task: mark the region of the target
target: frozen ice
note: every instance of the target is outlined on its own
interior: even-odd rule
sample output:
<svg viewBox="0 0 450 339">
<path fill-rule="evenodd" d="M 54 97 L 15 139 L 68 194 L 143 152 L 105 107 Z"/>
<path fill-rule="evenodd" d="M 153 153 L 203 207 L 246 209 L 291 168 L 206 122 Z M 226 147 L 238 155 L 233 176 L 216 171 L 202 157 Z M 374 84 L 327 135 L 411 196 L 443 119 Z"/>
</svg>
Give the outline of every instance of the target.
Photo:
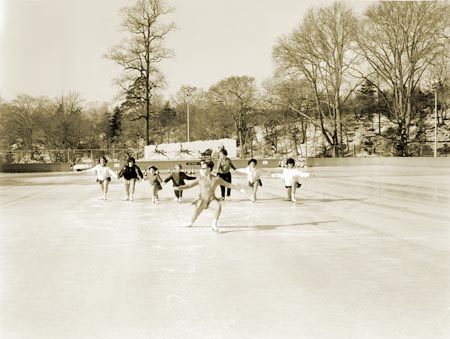
<svg viewBox="0 0 450 339">
<path fill-rule="evenodd" d="M 375 166 L 308 168 L 315 176 L 303 179 L 294 203 L 288 200 L 282 180 L 265 175 L 255 203 L 250 200 L 251 196 L 232 190 L 231 201 L 223 201 L 218 233 L 211 231 L 212 210 L 205 210 L 192 227 L 182 227 L 183 223 L 189 222 L 194 208 L 190 203 L 198 194 L 198 187 L 184 191 L 182 204 L 175 202 L 171 185 L 165 185 L 160 193 L 160 204 L 151 204 L 150 187 L 146 182 L 137 183 L 134 201 L 122 201 L 125 191 L 122 182 L 112 179 L 107 201 L 96 200 L 101 193 L 93 175 L 66 173 L 26 174 L 0 174 L 0 338 L 178 338 L 182 339 L 217 338 L 326 338 L 366 339 L 385 338 L 450 338 L 450 168 Z M 245 175 L 233 174 L 233 182 L 245 185 Z"/>
</svg>

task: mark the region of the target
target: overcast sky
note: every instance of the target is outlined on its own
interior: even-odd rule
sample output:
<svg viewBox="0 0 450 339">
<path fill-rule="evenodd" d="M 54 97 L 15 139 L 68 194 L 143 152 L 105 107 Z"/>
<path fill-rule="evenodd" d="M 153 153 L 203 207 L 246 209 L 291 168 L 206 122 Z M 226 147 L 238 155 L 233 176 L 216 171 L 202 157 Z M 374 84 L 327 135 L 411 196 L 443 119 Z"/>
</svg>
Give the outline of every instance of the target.
<svg viewBox="0 0 450 339">
<path fill-rule="evenodd" d="M 112 101 L 118 92 L 112 81 L 120 72 L 120 68 L 111 61 L 102 57 L 108 49 L 120 41 L 119 10 L 134 3 L 134 0 L 0 0 L 0 96 L 8 101 L 19 94 L 54 97 L 71 92 L 78 92 L 85 101 Z M 311 6 L 331 5 L 332 0 L 314 1 L 292 0 L 167 0 L 176 10 L 170 17 L 177 27 L 168 37 L 166 46 L 175 51 L 175 58 L 161 62 L 161 66 L 168 83 L 166 96 L 173 94 L 183 85 L 191 85 L 205 89 L 224 78 L 235 75 L 253 75 L 259 83 L 272 75 L 273 67 L 271 52 L 277 38 L 284 34 L 289 34 L 301 21 L 307 9 Z M 359 13 L 372 2 L 365 0 L 352 0 L 347 2 Z"/>
</svg>

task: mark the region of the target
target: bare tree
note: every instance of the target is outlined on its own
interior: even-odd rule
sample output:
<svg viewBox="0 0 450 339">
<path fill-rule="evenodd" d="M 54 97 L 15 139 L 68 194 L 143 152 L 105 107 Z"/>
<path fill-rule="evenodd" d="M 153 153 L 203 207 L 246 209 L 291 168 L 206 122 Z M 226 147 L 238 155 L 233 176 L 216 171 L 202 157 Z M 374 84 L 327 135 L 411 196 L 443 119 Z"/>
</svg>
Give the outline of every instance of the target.
<svg viewBox="0 0 450 339">
<path fill-rule="evenodd" d="M 196 88 L 194 91 L 190 91 L 190 95 L 188 97 L 185 88 L 194 88 L 191 86 L 182 86 L 172 98 L 172 102 L 177 112 L 177 122 L 179 127 L 178 132 L 178 140 L 186 140 L 187 108 L 189 101 L 189 113 L 191 137 L 192 140 L 217 139 L 229 137 L 234 133 L 234 123 L 230 121 L 229 116 L 223 114 L 221 108 L 209 100 L 207 92 L 200 88 Z"/>
<path fill-rule="evenodd" d="M 48 113 L 46 119 L 45 142 L 48 149 L 56 149 L 61 151 L 52 153 L 51 155 L 54 161 L 69 161 L 65 158 L 66 152 L 63 150 L 79 148 L 89 131 L 86 127 L 85 120 L 82 113 L 83 109 L 82 110 L 81 100 L 78 93 L 69 93 L 71 94 L 59 96 L 53 104 L 52 111 Z"/>
<path fill-rule="evenodd" d="M 351 67 L 357 57 L 353 50 L 357 25 L 357 20 L 351 8 L 341 2 L 335 2 L 332 6 L 309 10 L 300 26 L 290 35 L 279 39 L 273 51 L 273 56 L 278 65 L 278 72 L 291 77 L 297 77 L 306 79 L 314 95 L 315 103 L 322 132 L 328 143 L 332 147 L 334 156 L 340 156 L 342 143 L 342 105 L 343 99 L 341 95 L 342 89 Z"/>
<path fill-rule="evenodd" d="M 44 117 L 50 106 L 50 101 L 46 98 L 43 97 L 35 98 L 28 95 L 18 95 L 12 102 L 3 104 L 2 107 L 2 117 L 1 121 L 2 131 L 2 136 L 7 139 L 8 147 L 13 143 L 23 149 L 31 149 L 36 141 L 40 138 L 42 139 L 46 127 L 44 124 Z"/>
<path fill-rule="evenodd" d="M 240 156 L 244 158 L 246 140 L 251 128 L 251 122 L 249 119 L 250 115 L 255 112 L 255 108 L 257 96 L 257 89 L 254 77 L 244 76 L 233 76 L 220 81 L 209 89 L 208 93 L 208 97 L 213 106 L 219 109 L 221 113 L 231 117 L 234 122 L 240 146 Z"/>
<path fill-rule="evenodd" d="M 450 47 L 448 44 L 446 48 L 446 53 L 439 56 L 437 58 L 431 67 L 428 77 L 428 82 L 427 87 L 437 91 L 438 99 L 440 110 L 438 110 L 438 125 L 443 125 L 447 117 L 447 110 L 450 104 Z"/>
<path fill-rule="evenodd" d="M 377 3 L 368 8 L 362 21 L 358 42 L 361 51 L 376 74 L 385 88 L 379 88 L 380 92 L 384 98 L 389 112 L 388 117 L 397 125 L 396 136 L 396 155 L 403 156 L 409 155 L 408 148 L 410 136 L 410 124 L 416 112 L 413 111 L 413 95 L 417 87 L 427 70 L 445 50 L 450 26 L 450 8 L 448 2 L 434 1 L 391 1 Z"/>
<path fill-rule="evenodd" d="M 167 6 L 164 0 L 137 0 L 134 6 L 126 7 L 121 10 L 122 20 L 121 26 L 129 36 L 120 43 L 112 48 L 105 56 L 114 61 L 122 67 L 124 72 L 123 77 L 117 80 L 121 87 L 127 103 L 126 107 L 132 112 L 131 120 L 145 120 L 146 126 L 146 144 L 150 144 L 151 100 L 155 89 L 161 87 L 164 83 L 164 78 L 157 65 L 163 60 L 172 56 L 171 51 L 164 47 L 165 40 L 169 32 L 175 28 L 174 23 L 164 23 L 162 20 L 164 16 L 173 12 L 173 8 Z"/>
<path fill-rule="evenodd" d="M 294 154 L 297 158 L 299 154 L 298 149 L 299 144 L 304 144 L 307 140 L 307 128 L 310 123 L 315 124 L 314 117 L 312 113 L 312 104 L 310 98 L 313 97 L 307 82 L 303 79 L 299 80 L 295 78 L 285 78 L 279 79 L 275 77 L 270 81 L 266 81 L 263 85 L 266 90 L 264 97 L 264 101 L 269 105 L 273 113 L 261 118 L 267 123 L 277 125 L 281 122 L 283 126 L 282 135 L 288 138 L 290 143 L 293 144 Z M 281 115 L 276 122 L 272 120 L 277 117 L 277 110 Z M 265 129 L 274 135 L 269 126 Z"/>
</svg>

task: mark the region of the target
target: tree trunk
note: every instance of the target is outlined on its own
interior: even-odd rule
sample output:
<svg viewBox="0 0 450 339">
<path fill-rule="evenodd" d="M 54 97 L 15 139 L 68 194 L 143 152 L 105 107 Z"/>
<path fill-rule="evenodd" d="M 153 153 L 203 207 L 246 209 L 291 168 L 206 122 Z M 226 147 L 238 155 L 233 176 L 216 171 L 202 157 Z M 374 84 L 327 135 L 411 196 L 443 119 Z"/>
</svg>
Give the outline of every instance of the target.
<svg viewBox="0 0 450 339">
<path fill-rule="evenodd" d="M 241 159 L 244 158 L 244 147 L 242 135 L 242 131 L 240 128 L 238 134 L 239 134 L 238 138 L 239 136 L 240 148 L 240 157 Z"/>
<path fill-rule="evenodd" d="M 397 130 L 395 147 L 396 155 L 399 156 L 404 157 L 409 156 L 408 146 L 409 144 L 409 139 L 408 134 L 407 127 L 404 120 L 400 119 L 398 123 L 398 126 Z"/>
</svg>

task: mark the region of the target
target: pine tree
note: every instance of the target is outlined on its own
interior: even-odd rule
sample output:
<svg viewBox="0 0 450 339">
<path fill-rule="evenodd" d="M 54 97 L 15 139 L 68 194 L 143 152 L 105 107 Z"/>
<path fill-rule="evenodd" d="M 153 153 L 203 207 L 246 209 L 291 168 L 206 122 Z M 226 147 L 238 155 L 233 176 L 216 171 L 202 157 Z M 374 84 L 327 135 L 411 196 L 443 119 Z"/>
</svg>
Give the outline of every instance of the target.
<svg viewBox="0 0 450 339">
<path fill-rule="evenodd" d="M 112 144 L 117 143 L 119 142 L 121 134 L 122 134 L 122 112 L 119 107 L 116 107 L 113 112 L 112 116 L 111 116 L 109 133 Z"/>
</svg>

